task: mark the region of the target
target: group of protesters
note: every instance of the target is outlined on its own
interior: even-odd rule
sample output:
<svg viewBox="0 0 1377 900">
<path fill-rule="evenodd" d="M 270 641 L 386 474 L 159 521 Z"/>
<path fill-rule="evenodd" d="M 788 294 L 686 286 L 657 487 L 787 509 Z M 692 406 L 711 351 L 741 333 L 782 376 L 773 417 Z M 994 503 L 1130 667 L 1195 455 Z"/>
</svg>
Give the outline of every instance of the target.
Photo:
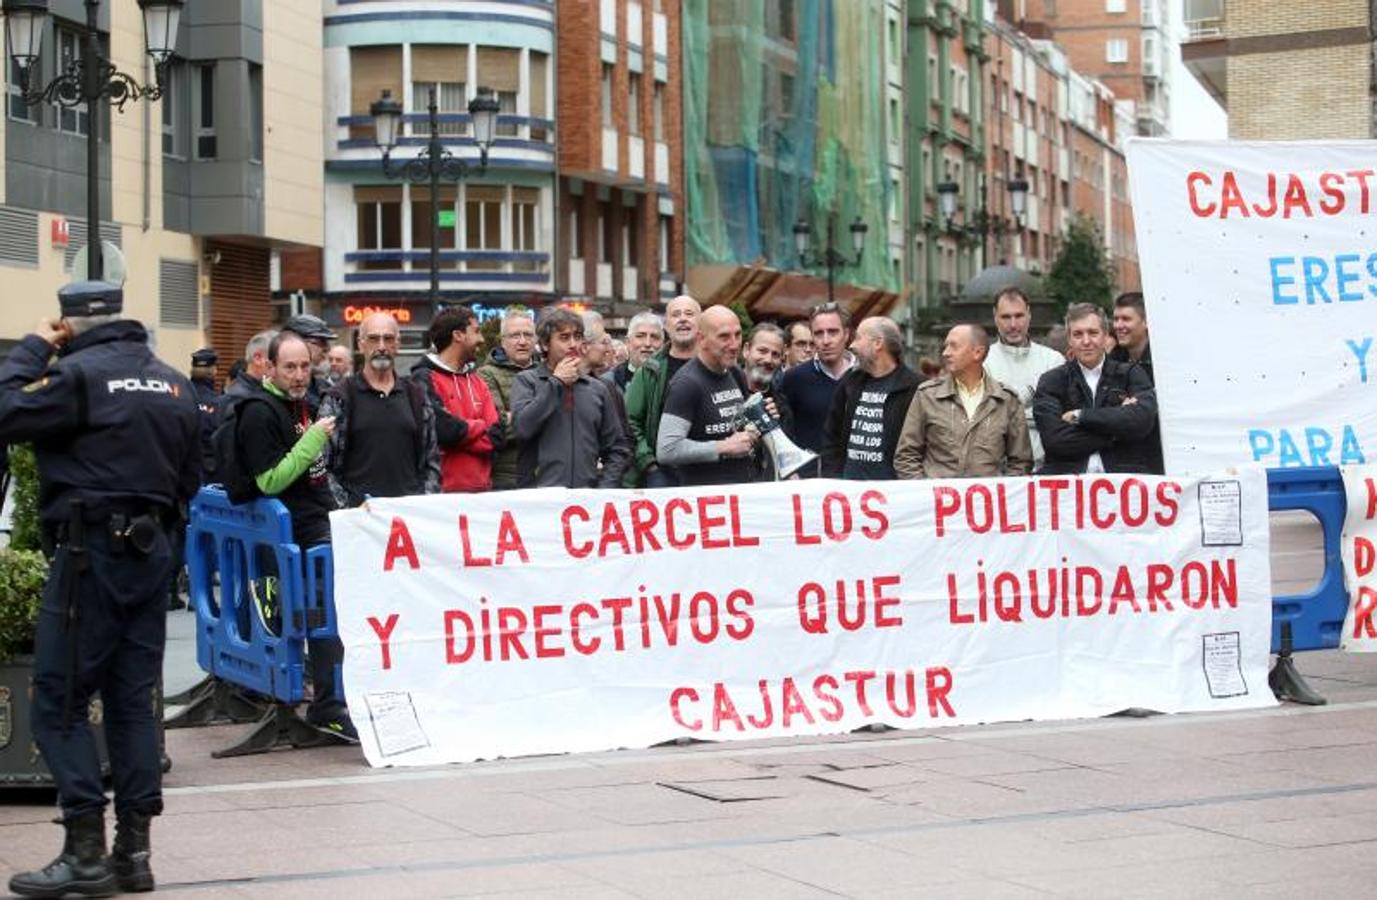
<svg viewBox="0 0 1377 900">
<path fill-rule="evenodd" d="M 279 498 L 291 513 L 295 540 L 304 547 L 330 541 L 328 512 L 379 498 L 441 492 L 469 493 L 537 487 L 591 488 L 695 486 L 818 477 L 869 480 L 1162 471 L 1150 350 L 1141 293 L 1117 298 L 1112 321 L 1094 304 L 1074 304 L 1065 313 L 1065 352 L 1031 341 L 1031 303 L 1012 287 L 994 298 L 995 339 L 978 323 L 957 324 L 945 335 L 940 372 L 928 378 L 908 366 L 899 325 L 882 315 L 851 323 L 845 308 L 831 302 L 815 307 L 805 321 L 754 324 L 746 334 L 737 313 L 681 295 L 668 302 L 663 316 L 643 311 L 628 322 L 622 362 L 599 313 L 555 306 L 536 315 L 523 308 L 509 309 L 501 321 L 500 342 L 485 354 L 478 316 L 468 306 L 447 307 L 430 324 L 428 353 L 406 376 L 397 371 L 399 325 L 387 312 L 370 315 L 358 327 L 358 372 L 321 319 L 302 315 L 249 341 L 242 371 L 223 396 L 215 419 L 222 424 L 235 409 L 233 446 L 262 494 Z M 331 687 L 340 648 L 322 642 L 311 649 L 318 702 L 307 714 L 316 725 L 352 738 L 353 726 Z M 781 469 L 777 464 L 778 438 L 762 440 L 775 431 L 804 463 Z"/>
</svg>

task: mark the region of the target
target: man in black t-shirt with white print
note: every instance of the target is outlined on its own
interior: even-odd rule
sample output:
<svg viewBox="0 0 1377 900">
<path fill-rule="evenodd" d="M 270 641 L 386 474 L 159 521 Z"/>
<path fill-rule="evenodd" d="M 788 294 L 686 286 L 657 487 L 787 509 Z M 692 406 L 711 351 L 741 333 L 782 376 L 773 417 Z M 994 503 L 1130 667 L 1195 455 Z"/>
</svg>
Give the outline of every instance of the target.
<svg viewBox="0 0 1377 900">
<path fill-rule="evenodd" d="M 756 470 L 750 457 L 759 435 L 740 426 L 740 411 L 748 392 L 743 374 L 734 365 L 741 349 L 742 333 L 739 318 L 730 310 L 717 305 L 702 312 L 699 319 L 699 343 L 696 357 L 684 365 L 670 382 L 659 427 L 656 449 L 658 465 L 676 467 L 684 485 L 704 485 L 752 482 Z"/>
</svg>

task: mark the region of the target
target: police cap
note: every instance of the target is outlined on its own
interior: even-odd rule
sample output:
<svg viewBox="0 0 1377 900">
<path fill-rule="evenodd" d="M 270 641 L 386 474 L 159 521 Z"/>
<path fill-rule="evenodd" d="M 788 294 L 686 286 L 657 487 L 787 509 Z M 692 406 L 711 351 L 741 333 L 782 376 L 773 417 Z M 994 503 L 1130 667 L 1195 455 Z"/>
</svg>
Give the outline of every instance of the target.
<svg viewBox="0 0 1377 900">
<path fill-rule="evenodd" d="M 58 296 L 62 317 L 84 317 L 117 314 L 122 311 L 122 288 L 116 285 L 100 281 L 80 281 L 65 286 L 58 291 Z"/>
<path fill-rule="evenodd" d="M 336 336 L 321 318 L 313 315 L 305 314 L 291 317 L 284 325 L 282 330 L 291 332 L 305 339 L 311 340 L 334 341 Z"/>
<path fill-rule="evenodd" d="M 210 367 L 215 365 L 218 360 L 218 356 L 215 350 L 211 348 L 201 348 L 191 354 L 191 362 L 193 366 L 200 367 Z"/>
</svg>

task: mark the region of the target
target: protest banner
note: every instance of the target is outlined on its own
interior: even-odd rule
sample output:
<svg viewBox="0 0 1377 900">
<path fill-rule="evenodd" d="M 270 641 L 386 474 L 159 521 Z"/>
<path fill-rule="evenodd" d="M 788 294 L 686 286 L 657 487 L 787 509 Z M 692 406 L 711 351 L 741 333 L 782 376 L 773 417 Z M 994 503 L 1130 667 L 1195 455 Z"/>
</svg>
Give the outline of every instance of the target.
<svg viewBox="0 0 1377 900">
<path fill-rule="evenodd" d="M 1345 650 L 1355 652 L 1377 652 L 1377 528 L 1377 466 L 1345 467 L 1341 471 L 1344 481 L 1347 509 L 1341 540 L 1341 553 L 1346 587 L 1350 598 L 1340 646 Z"/>
<path fill-rule="evenodd" d="M 372 500 L 367 508 L 333 513 L 335 593 L 348 702 L 367 758 L 373 765 L 418 765 L 528 754 L 644 746 L 679 737 L 717 740 L 842 732 L 877 722 L 907 728 L 996 721 L 1097 716 L 1136 706 L 1169 712 L 1273 705 L 1266 680 L 1271 618 L 1266 479 L 1262 468 L 1201 479 L 1114 476 L 875 483 L 815 481 L 662 491 L 535 491 Z"/>
<path fill-rule="evenodd" d="M 1371 141 L 1301 142 L 1200 142 L 1133 140 L 1126 150 L 1150 333 L 1166 472 L 1173 474 L 1201 473 L 1247 462 L 1282 467 L 1364 464 L 1377 452 L 1377 260 L 1371 237 L 1377 182 Z"/>
</svg>

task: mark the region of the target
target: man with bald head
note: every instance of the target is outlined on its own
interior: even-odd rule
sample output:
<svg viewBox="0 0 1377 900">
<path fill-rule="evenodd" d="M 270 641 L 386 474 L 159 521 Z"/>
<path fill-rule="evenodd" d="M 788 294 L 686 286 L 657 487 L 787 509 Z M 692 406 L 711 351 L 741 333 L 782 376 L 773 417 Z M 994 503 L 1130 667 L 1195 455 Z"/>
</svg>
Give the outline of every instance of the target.
<svg viewBox="0 0 1377 900">
<path fill-rule="evenodd" d="M 681 368 L 694 357 L 699 331 L 700 305 L 689 295 L 678 295 L 666 306 L 665 327 L 669 342 L 648 359 L 636 372 L 626 388 L 625 405 L 634 444 L 634 463 L 627 475 L 624 486 L 669 487 L 680 483 L 674 470 L 663 465 L 657 459 L 658 432 L 669 384 Z"/>
<path fill-rule="evenodd" d="M 1015 476 L 1028 475 L 1032 468 L 1032 453 L 1025 416 L 1018 395 L 989 375 L 984 366 L 989 346 L 988 334 L 979 324 L 959 324 L 951 329 L 945 341 L 942 356 L 946 374 L 919 385 L 910 404 L 896 450 L 894 465 L 898 477 L 906 479 Z"/>
<path fill-rule="evenodd" d="M 441 469 L 433 411 L 421 386 L 395 372 L 395 359 L 400 345 L 399 326 L 389 313 L 380 312 L 363 319 L 358 335 L 363 361 L 362 370 L 333 387 L 321 405 L 321 416 L 333 416 L 337 422 L 329 444 L 328 461 L 331 489 L 341 507 L 355 507 L 370 497 L 391 497 L 440 492 Z"/>
<path fill-rule="evenodd" d="M 687 362 L 670 382 L 658 430 L 657 459 L 661 467 L 673 467 L 683 485 L 701 485 L 746 483 L 753 480 L 756 469 L 751 457 L 757 438 L 756 433 L 736 426 L 744 399 L 750 393 L 745 377 L 735 364 L 741 350 L 742 332 L 740 321 L 734 312 L 719 305 L 703 311 L 698 320 L 698 348 L 695 358 Z"/>
<path fill-rule="evenodd" d="M 870 317 L 859 324 L 849 348 L 857 362 L 856 367 L 843 376 L 834 395 L 824 427 L 821 460 L 821 476 L 853 480 L 891 480 L 895 478 L 894 458 L 902 427 L 920 378 L 903 361 L 903 340 L 898 326 L 887 317 Z"/>
</svg>

